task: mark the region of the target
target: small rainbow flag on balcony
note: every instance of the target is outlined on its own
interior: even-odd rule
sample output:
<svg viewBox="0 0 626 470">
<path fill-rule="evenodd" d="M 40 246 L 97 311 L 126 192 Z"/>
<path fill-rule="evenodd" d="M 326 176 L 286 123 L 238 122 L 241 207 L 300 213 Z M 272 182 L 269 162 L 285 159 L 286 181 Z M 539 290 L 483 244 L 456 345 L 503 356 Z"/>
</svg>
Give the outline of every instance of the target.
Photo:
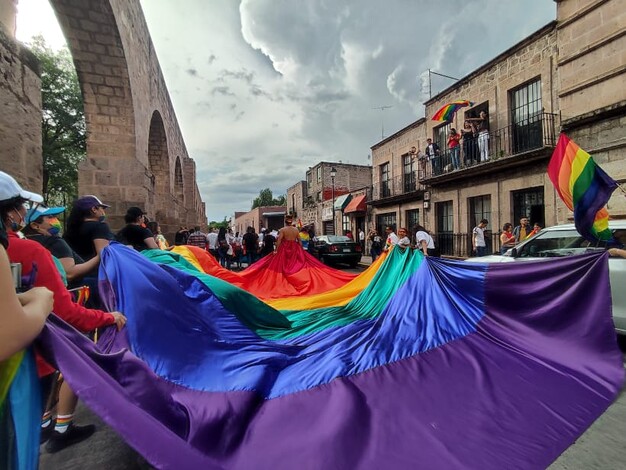
<svg viewBox="0 0 626 470">
<path fill-rule="evenodd" d="M 447 122 L 452 120 L 455 114 L 460 108 L 469 106 L 473 106 L 473 102 L 466 100 L 457 100 L 452 102 L 445 105 L 441 108 L 433 115 L 432 120 L 437 121 Z"/>
<path fill-rule="evenodd" d="M 574 212 L 574 219 L 576 228 L 583 237 L 590 241 L 604 241 L 610 244 L 616 242 L 608 226 L 609 214 L 605 207 L 612 193 L 619 185 L 611 178 L 596 164 L 591 156 L 564 134 L 561 134 L 548 167 L 548 174 L 559 195 L 567 207 Z"/>
</svg>

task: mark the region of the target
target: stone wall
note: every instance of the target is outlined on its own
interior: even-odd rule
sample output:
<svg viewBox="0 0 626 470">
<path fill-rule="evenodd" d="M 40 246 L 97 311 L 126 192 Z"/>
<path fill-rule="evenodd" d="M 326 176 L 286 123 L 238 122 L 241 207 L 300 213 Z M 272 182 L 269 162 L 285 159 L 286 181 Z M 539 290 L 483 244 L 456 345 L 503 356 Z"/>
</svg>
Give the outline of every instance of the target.
<svg viewBox="0 0 626 470">
<path fill-rule="evenodd" d="M 0 169 L 12 175 L 26 188 L 35 192 L 41 192 L 43 180 L 41 110 L 41 81 L 39 77 L 39 67 L 36 57 L 16 41 L 0 25 L 0 96 Z"/>
<path fill-rule="evenodd" d="M 158 220 L 165 235 L 171 238 L 179 225 L 206 225 L 205 207 L 196 184 L 196 166 L 187 151 L 141 8 L 139 0 L 50 0 L 74 60 L 83 96 L 87 131 L 87 158 L 79 167 L 79 190 L 81 194 L 95 194 L 111 205 L 110 222 L 113 229 L 121 227 L 126 208 L 132 205 L 143 207 L 151 217 Z M 34 177 L 30 169 L 37 158 L 41 162 L 41 107 L 37 76 L 28 65 L 23 67 L 18 46 L 11 46 L 11 41 L 2 40 L 2 66 L 8 77 L 0 82 L 14 97 L 4 100 L 0 120 L 12 116 L 2 127 L 3 143 L 0 156 L 2 167 L 14 172 L 19 179 L 32 178 L 32 190 L 41 190 L 41 163 Z M 15 1 L 0 0 L 0 20 L 7 24 L 14 23 Z"/>
</svg>

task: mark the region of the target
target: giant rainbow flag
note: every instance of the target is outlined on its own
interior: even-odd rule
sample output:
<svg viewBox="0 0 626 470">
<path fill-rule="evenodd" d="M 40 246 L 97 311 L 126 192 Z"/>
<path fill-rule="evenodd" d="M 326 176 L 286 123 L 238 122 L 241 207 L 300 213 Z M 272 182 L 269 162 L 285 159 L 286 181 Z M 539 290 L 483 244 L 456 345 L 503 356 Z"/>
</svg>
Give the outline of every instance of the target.
<svg viewBox="0 0 626 470">
<path fill-rule="evenodd" d="M 617 183 L 612 179 L 594 162 L 593 158 L 563 133 L 560 136 L 548 167 L 548 175 L 559 195 L 567 207 L 574 212 L 574 220 L 577 231 L 586 239 L 594 242 L 598 240 L 616 243 L 608 224 L 609 216 L 606 205 L 612 193 L 617 187 Z"/>
<path fill-rule="evenodd" d="M 546 468 L 613 402 L 625 375 L 612 324 L 607 254 L 590 254 L 545 262 L 487 265 L 424 257 L 420 251 L 394 249 L 361 275 L 322 293 L 313 274 L 303 295 L 273 296 L 266 302 L 229 281 L 210 275 L 185 257 L 189 251 L 139 253 L 115 243 L 103 251 L 100 274 L 105 302 L 128 315 L 127 327 L 120 332 L 110 327 L 95 345 L 56 317 L 48 323 L 39 342 L 49 359 L 57 364 L 79 397 L 157 468 L 201 469 L 459 469 Z M 290 264 L 280 251 L 272 262 Z"/>
</svg>

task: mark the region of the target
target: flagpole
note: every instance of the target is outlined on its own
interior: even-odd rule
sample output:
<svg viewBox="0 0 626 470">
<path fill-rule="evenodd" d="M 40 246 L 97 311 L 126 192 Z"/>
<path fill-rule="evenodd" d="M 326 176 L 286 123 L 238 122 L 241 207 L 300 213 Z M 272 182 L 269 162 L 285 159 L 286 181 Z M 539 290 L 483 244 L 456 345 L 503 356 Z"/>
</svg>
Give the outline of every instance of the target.
<svg viewBox="0 0 626 470">
<path fill-rule="evenodd" d="M 626 190 L 621 184 L 616 182 L 617 187 L 626 195 Z"/>
</svg>

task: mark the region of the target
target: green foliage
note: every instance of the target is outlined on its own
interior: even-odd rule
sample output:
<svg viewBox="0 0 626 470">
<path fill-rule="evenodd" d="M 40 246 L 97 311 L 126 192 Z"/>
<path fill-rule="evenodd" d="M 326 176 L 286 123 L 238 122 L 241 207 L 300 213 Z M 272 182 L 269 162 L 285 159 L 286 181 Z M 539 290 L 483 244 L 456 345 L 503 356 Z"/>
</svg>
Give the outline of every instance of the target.
<svg viewBox="0 0 626 470">
<path fill-rule="evenodd" d="M 70 53 L 66 47 L 56 52 L 48 47 L 40 35 L 34 38 L 29 46 L 40 62 L 41 70 L 42 107 L 43 195 L 47 204 L 68 206 L 78 194 L 78 164 L 86 157 L 86 129 L 82 96 L 75 68 Z"/>
<path fill-rule="evenodd" d="M 230 220 L 228 220 L 225 216 L 223 220 L 224 221 L 218 222 L 214 221 L 210 221 L 208 225 L 210 229 L 216 228 L 217 229 L 224 227 L 222 228 L 228 229 L 230 226 Z"/>
<path fill-rule="evenodd" d="M 264 188 L 266 189 L 261 190 L 258 197 L 253 200 L 252 209 L 259 207 L 270 206 L 286 206 L 286 195 L 281 195 L 277 198 L 274 198 L 272 191 L 268 188 Z"/>
</svg>

